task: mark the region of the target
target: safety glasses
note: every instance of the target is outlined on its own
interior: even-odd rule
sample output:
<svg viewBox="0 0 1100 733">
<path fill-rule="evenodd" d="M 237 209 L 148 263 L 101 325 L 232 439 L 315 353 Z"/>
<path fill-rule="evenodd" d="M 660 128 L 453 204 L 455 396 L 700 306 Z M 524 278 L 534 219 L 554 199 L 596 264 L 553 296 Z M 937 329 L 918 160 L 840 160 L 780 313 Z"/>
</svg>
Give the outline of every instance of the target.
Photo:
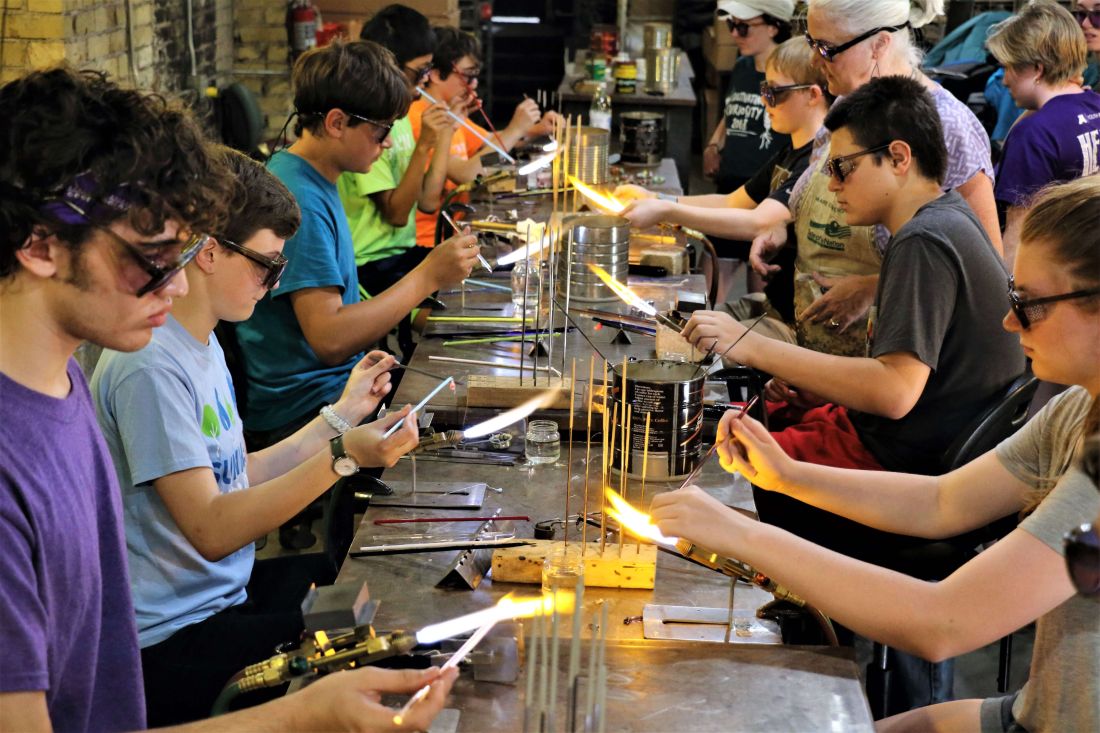
<svg viewBox="0 0 1100 733">
<path fill-rule="evenodd" d="M 418 68 L 405 65 L 403 68 L 405 72 L 410 78 L 414 85 L 419 85 L 427 79 L 433 67 L 431 63 L 425 65 Z"/>
<path fill-rule="evenodd" d="M 761 25 L 765 25 L 764 21 L 751 23 L 737 19 L 731 16 L 726 16 L 725 21 L 729 32 L 745 39 L 749 34 L 752 28 Z"/>
<path fill-rule="evenodd" d="M 807 42 L 823 59 L 830 62 L 834 60 L 837 55 L 883 31 L 895 32 L 911 26 L 908 21 L 900 25 L 876 27 L 842 44 L 836 45 L 828 42 L 815 39 L 807 32 L 803 35 Z"/>
<path fill-rule="evenodd" d="M 814 86 L 813 84 L 798 84 L 774 86 L 762 81 L 760 88 L 760 95 L 768 106 L 774 107 L 783 102 L 791 91 L 810 88 Z"/>
<path fill-rule="evenodd" d="M 1090 524 L 1083 524 L 1064 535 L 1064 552 L 1068 572 L 1077 591 L 1082 595 L 1091 596 L 1100 594 L 1100 539 L 1098 539 L 1097 529 Z"/>
<path fill-rule="evenodd" d="M 210 239 L 208 235 L 201 233 L 193 233 L 185 240 L 174 240 L 137 244 L 132 243 L 106 226 L 88 222 L 91 226 L 107 235 L 128 254 L 133 261 L 149 276 L 149 280 L 136 291 L 137 298 L 162 287 L 191 262 L 201 249 Z M 90 217 L 80 206 L 66 199 L 55 200 L 71 209 L 87 221 Z"/>
<path fill-rule="evenodd" d="M 1100 295 L 1100 288 L 1085 289 L 1057 295 L 1031 299 L 1024 298 L 1019 292 L 1015 290 L 1014 277 L 1010 276 L 1008 280 L 1008 297 L 1011 310 L 1023 329 L 1027 329 L 1032 325 L 1047 317 L 1047 306 L 1057 302 Z"/>
<path fill-rule="evenodd" d="M 836 179 L 839 183 L 843 183 L 846 179 L 856 168 L 855 160 L 863 156 L 880 152 L 889 149 L 889 143 L 863 150 L 847 155 L 830 158 L 825 164 L 824 169 L 825 174 Z"/>
<path fill-rule="evenodd" d="M 269 290 L 273 289 L 278 282 L 288 263 L 288 259 L 283 254 L 278 254 L 274 257 L 269 257 L 237 243 L 226 239 L 219 239 L 220 244 L 231 251 L 237 252 L 262 268 L 265 272 L 261 283 L 263 287 Z"/>
<path fill-rule="evenodd" d="M 1071 10 L 1073 16 L 1082 27 L 1087 19 L 1092 28 L 1100 30 L 1100 9 L 1096 9 L 1089 11 L 1082 9 Z"/>
<path fill-rule="evenodd" d="M 388 137 L 393 126 L 392 124 L 377 121 L 345 110 L 345 114 L 354 119 L 368 123 L 377 129 L 374 140 L 375 144 L 382 145 Z"/>
<path fill-rule="evenodd" d="M 468 87 L 473 84 L 474 81 L 477 80 L 481 72 L 481 68 L 475 68 L 469 71 L 462 71 L 456 64 L 451 67 L 453 72 L 463 79 L 464 84 Z"/>
</svg>

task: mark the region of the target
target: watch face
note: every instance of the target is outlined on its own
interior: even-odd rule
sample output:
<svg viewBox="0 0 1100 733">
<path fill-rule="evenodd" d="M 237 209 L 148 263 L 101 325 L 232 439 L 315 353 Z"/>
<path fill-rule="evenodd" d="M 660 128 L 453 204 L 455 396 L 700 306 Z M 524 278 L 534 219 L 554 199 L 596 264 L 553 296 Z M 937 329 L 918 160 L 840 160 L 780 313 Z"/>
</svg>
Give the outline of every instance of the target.
<svg viewBox="0 0 1100 733">
<path fill-rule="evenodd" d="M 333 460 L 333 468 L 336 473 L 341 476 L 350 476 L 356 474 L 359 469 L 358 464 L 351 458 L 347 456 L 343 456 Z"/>
</svg>

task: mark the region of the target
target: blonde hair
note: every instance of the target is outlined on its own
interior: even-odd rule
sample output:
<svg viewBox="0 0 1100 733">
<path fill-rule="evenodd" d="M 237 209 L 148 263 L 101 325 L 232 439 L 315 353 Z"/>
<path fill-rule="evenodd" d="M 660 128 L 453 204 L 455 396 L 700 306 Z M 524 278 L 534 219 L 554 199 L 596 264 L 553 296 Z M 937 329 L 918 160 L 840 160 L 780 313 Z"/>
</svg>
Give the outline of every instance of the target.
<svg viewBox="0 0 1100 733">
<path fill-rule="evenodd" d="M 905 52 L 908 62 L 918 70 L 925 54 L 913 41 L 911 29 L 922 28 L 944 12 L 944 0 L 807 0 L 808 9 L 826 13 L 832 22 L 845 30 L 854 37 L 873 28 L 897 26 L 908 22 L 912 28 L 896 31 L 897 46 Z"/>
<path fill-rule="evenodd" d="M 813 84 L 818 86 L 826 96 L 826 104 L 830 103 L 832 99 L 828 92 L 828 82 L 823 69 L 813 64 L 814 52 L 802 37 L 790 39 L 776 46 L 768 56 L 766 65 L 787 76 L 796 84 Z"/>
<path fill-rule="evenodd" d="M 1084 35 L 1072 15 L 1064 8 L 1050 0 L 1032 0 L 1021 12 L 996 24 L 990 29 L 986 43 L 988 49 L 998 62 L 1007 67 L 1016 68 L 1035 66 L 1042 66 L 1042 82 L 1052 86 L 1078 78 L 1086 67 L 1088 51 Z"/>
</svg>

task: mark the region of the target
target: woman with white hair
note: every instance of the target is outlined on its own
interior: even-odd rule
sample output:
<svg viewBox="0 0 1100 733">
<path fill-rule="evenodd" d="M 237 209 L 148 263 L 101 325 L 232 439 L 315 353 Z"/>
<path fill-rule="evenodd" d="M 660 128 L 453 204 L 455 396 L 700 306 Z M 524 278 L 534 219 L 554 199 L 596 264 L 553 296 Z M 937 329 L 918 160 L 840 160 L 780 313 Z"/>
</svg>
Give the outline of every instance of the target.
<svg viewBox="0 0 1100 733">
<path fill-rule="evenodd" d="M 830 93 L 845 96 L 877 76 L 899 75 L 917 78 L 929 89 L 941 117 L 948 154 L 948 170 L 943 189 L 957 189 L 977 215 L 996 249 L 1001 253 L 1001 239 L 993 193 L 993 171 L 988 136 L 970 109 L 919 70 L 921 53 L 913 38 L 913 30 L 925 25 L 943 11 L 943 0 L 809 0 L 807 40 L 829 83 Z M 848 226 L 821 168 L 828 157 L 828 134 L 821 133 L 810 167 L 795 187 L 790 204 L 797 237 L 796 285 L 797 343 L 814 349 L 837 354 L 863 353 L 866 333 L 866 315 L 873 299 L 882 252 L 889 237 L 885 230 Z M 749 263 L 761 274 L 767 273 L 767 261 L 786 240 L 786 232 L 777 227 L 755 241 Z"/>
</svg>

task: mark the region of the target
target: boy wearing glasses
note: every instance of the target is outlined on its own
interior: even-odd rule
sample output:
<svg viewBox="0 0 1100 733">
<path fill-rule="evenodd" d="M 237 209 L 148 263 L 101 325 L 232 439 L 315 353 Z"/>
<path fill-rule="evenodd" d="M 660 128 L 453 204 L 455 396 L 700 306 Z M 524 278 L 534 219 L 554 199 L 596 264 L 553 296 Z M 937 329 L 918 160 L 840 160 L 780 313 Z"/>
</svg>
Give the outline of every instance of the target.
<svg viewBox="0 0 1100 733">
<path fill-rule="evenodd" d="M 301 210 L 301 227 L 286 243 L 287 268 L 276 287 L 257 304 L 254 316 L 236 327 L 248 379 L 247 438 L 252 449 L 264 448 L 295 432 L 338 398 L 364 350 L 379 341 L 430 293 L 466 277 L 477 263 L 478 250 L 473 236 L 454 237 L 391 287 L 366 301 L 360 298 L 353 241 L 336 183 L 343 172 L 367 173 L 389 143 L 389 131 L 398 117 L 404 115 L 410 100 L 409 84 L 388 50 L 370 41 L 333 44 L 304 53 L 296 62 L 292 77 L 298 139 L 286 150 L 275 153 L 266 165 L 287 186 Z M 282 545 L 302 549 L 316 541 L 306 524 L 294 532 L 287 527 L 279 533 Z"/>
<path fill-rule="evenodd" d="M 416 247 L 415 209 L 431 211 L 438 207 L 446 177 L 447 159 L 455 124 L 442 105 L 432 105 L 424 112 L 420 138 L 415 137 L 407 114 L 395 120 L 388 139 L 390 144 L 367 173 L 347 172 L 340 176 L 337 185 L 354 243 L 359 282 L 365 294 L 377 296 L 422 262 L 432 250 Z M 427 17 L 404 5 L 390 5 L 377 12 L 362 28 L 359 38 L 380 44 L 393 53 L 414 99 L 420 95 L 415 88 L 425 80 L 431 68 L 435 37 Z"/>
<path fill-rule="evenodd" d="M 336 432 L 320 415 L 287 439 L 256 453 L 246 451 L 231 378 L 214 328 L 219 321 L 246 321 L 258 301 L 277 283 L 289 261 L 282 254 L 284 240 L 294 234 L 299 224 L 298 209 L 286 188 L 258 163 L 225 148 L 220 153 L 234 179 L 228 203 L 232 215 L 215 236 L 207 239 L 186 269 L 191 291 L 178 302 L 147 348 L 131 353 L 105 351 L 90 382 L 99 420 L 118 475 L 122 499 L 134 607 L 136 614 L 149 725 L 169 725 L 205 717 L 229 676 L 266 657 L 279 644 L 296 641 L 303 628 L 299 604 L 311 584 L 331 584 L 336 571 L 326 554 L 316 553 L 255 562 L 253 544 L 322 494 L 337 478 L 333 458 L 345 453 L 361 466 L 390 465 L 418 440 L 413 420 L 388 439 L 380 439 L 383 429 L 405 417 L 407 410 L 374 424 L 350 429 L 370 414 L 388 390 L 393 357 L 374 351 L 355 368 L 331 414 L 347 420 L 348 427 Z"/>
<path fill-rule="evenodd" d="M 636 227 L 645 228 L 663 222 L 679 224 L 733 240 L 751 240 L 757 230 L 789 220 L 788 207 L 791 189 L 808 166 L 815 135 L 820 129 L 832 100 L 822 72 L 813 66 L 811 49 L 800 39 L 788 39 L 769 54 L 766 65 L 766 78 L 759 91 L 773 129 L 789 138 L 749 181 L 732 193 L 677 197 L 656 195 L 636 185 L 619 186 L 614 194 L 622 199 L 632 199 L 622 214 Z M 772 316 L 757 326 L 762 332 L 787 328 L 782 324 L 794 320 L 792 265 L 793 251 L 783 251 L 784 273 L 776 262 L 768 265 L 771 275 L 764 289 Z M 727 305 L 738 318 L 750 317 L 746 302 Z"/>
<path fill-rule="evenodd" d="M 433 55 L 431 68 L 422 86 L 437 102 L 450 106 L 458 115 L 467 115 L 482 108 L 476 93 L 481 66 L 480 47 L 476 37 L 466 32 L 452 27 L 437 27 L 435 31 L 437 43 Z M 525 137 L 535 137 L 550 133 L 557 115 L 551 110 L 540 118 L 540 111 L 535 100 L 526 99 L 518 104 L 508 125 L 498 132 L 484 129 L 471 120 L 467 120 L 482 136 L 492 140 L 508 152 Z M 459 127 L 452 136 L 449 152 L 445 193 L 459 184 L 471 181 L 482 172 L 481 156 L 491 151 L 479 138 L 464 127 Z M 438 199 L 431 206 L 418 209 L 416 216 L 417 243 L 428 248 L 434 245 L 439 203 Z M 418 98 L 410 105 L 409 116 L 414 136 L 419 139 L 424 133 L 422 119 L 430 106 L 426 99 Z"/>
</svg>

